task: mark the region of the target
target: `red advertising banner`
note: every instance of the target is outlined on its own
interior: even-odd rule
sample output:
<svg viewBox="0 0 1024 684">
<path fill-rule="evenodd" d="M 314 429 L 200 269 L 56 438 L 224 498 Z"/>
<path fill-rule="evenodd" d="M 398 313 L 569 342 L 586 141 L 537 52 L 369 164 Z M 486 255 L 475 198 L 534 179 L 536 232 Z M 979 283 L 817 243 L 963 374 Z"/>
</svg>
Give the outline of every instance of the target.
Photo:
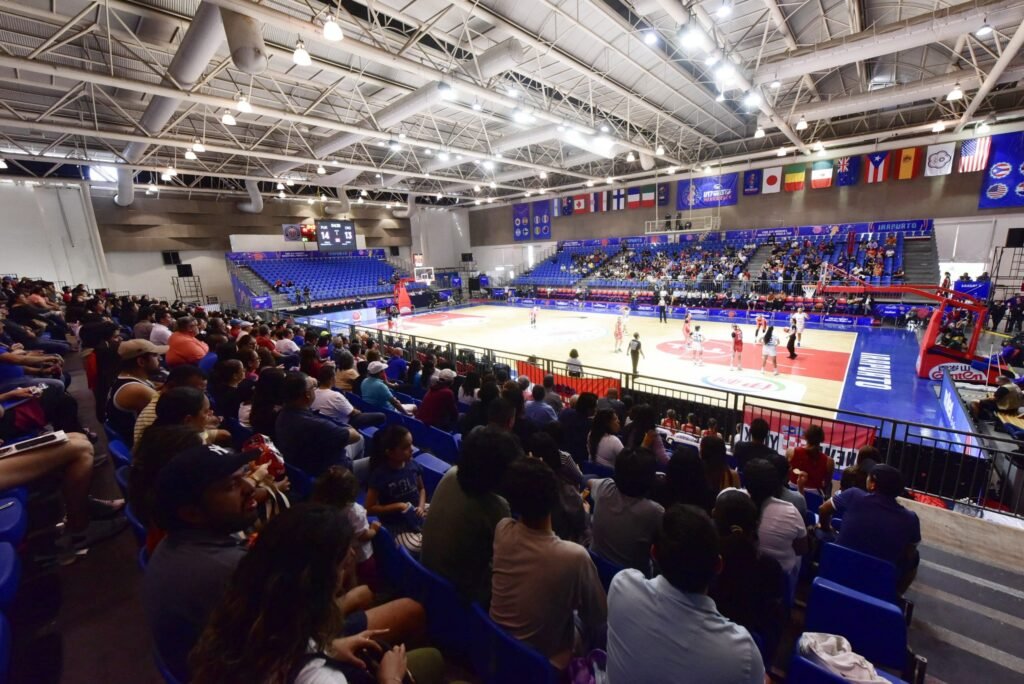
<svg viewBox="0 0 1024 684">
<path fill-rule="evenodd" d="M 556 391 L 564 398 L 585 392 L 592 392 L 603 398 L 609 388 L 621 389 L 620 383 L 617 379 L 603 378 L 572 377 L 557 373 L 553 374 Z M 517 374 L 527 376 L 533 384 L 541 384 L 546 372 L 541 367 L 522 361 L 516 361 Z"/>
<path fill-rule="evenodd" d="M 768 446 L 785 456 L 787 449 L 803 445 L 802 437 L 805 430 L 812 425 L 821 425 L 825 435 L 825 442 L 821 445 L 824 451 L 832 457 L 835 463 L 835 479 L 839 479 L 843 468 L 854 464 L 857 452 L 861 447 L 873 445 L 876 437 L 876 427 L 803 415 L 747 403 L 744 409 L 743 426 L 743 440 L 749 440 L 750 422 L 756 418 L 762 418 L 768 422 L 770 427 Z"/>
</svg>

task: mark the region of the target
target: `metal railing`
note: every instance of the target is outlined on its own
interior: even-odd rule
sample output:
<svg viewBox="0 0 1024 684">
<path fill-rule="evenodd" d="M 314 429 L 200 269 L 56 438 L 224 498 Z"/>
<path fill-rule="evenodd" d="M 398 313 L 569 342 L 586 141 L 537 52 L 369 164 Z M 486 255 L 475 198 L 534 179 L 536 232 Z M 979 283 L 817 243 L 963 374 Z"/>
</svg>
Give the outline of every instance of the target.
<svg viewBox="0 0 1024 684">
<path fill-rule="evenodd" d="M 569 377 L 567 362 L 421 336 L 398 330 L 392 331 L 349 325 L 331 327 L 332 334 L 366 334 L 384 348 L 400 347 L 409 360 L 418 354 L 432 354 L 438 361 L 444 360 L 463 375 L 470 370 L 481 372 L 506 371 L 511 379 L 523 372 L 554 375 L 559 386 L 568 392 L 595 391 L 600 394 L 611 385 L 630 392 L 635 404 L 648 403 L 661 415 L 673 408 L 681 418 L 693 412 L 702 426 L 713 417 L 730 444 L 737 433 L 748 439 L 750 418 L 763 416 L 772 426 L 772 446 L 783 452 L 787 446 L 800 446 L 803 430 L 812 423 L 826 426 L 826 450 L 836 463 L 836 473 L 853 464 L 859 447 L 872 445 L 879 449 L 883 461 L 899 469 L 910 492 L 940 498 L 949 507 L 981 517 L 983 511 L 1024 518 L 1024 454 L 1018 453 L 1019 443 L 1007 437 L 951 429 L 910 421 L 789 401 L 784 402 L 738 391 L 722 390 L 644 374 L 634 376 L 628 371 L 584 365 L 582 377 Z"/>
<path fill-rule="evenodd" d="M 664 218 L 644 221 L 645 234 L 653 234 L 691 232 L 704 232 L 721 230 L 721 216 L 702 216 L 698 217 L 688 216 L 679 216 L 672 214 Z"/>
</svg>

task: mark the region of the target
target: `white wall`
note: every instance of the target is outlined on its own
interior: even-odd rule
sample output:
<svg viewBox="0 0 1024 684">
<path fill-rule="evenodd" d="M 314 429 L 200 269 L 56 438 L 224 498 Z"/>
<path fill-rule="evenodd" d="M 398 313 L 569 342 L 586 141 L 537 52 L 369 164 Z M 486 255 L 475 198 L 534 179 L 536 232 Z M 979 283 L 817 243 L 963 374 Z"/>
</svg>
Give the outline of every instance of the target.
<svg viewBox="0 0 1024 684">
<path fill-rule="evenodd" d="M 160 252 L 111 252 L 106 254 L 110 275 L 110 287 L 115 291 L 126 290 L 133 294 L 146 294 L 169 301 L 175 298 L 172 280 L 177 275 L 175 266 L 164 266 Z M 213 295 L 233 306 L 234 299 L 231 285 L 224 258 L 224 252 L 214 251 L 179 251 L 182 263 L 193 265 L 193 275 L 200 278 L 204 295 Z"/>
<path fill-rule="evenodd" d="M 239 234 L 229 236 L 231 251 L 238 252 L 281 251 L 317 251 L 316 243 L 291 242 L 285 241 L 282 235 Z"/>
<path fill-rule="evenodd" d="M 9 273 L 72 284 L 83 283 L 90 287 L 109 286 L 107 266 L 102 249 L 86 183 L 59 181 L 30 184 L 19 181 L 0 183 L 0 273 Z"/>
<path fill-rule="evenodd" d="M 479 271 L 488 275 L 494 284 L 504 284 L 510 269 L 515 269 L 515 274 L 520 275 L 523 266 L 531 266 L 540 260 L 541 255 L 550 251 L 558 244 L 552 240 L 548 242 L 531 242 L 492 246 L 476 246 L 471 249 Z M 499 272 L 498 267 L 503 268 Z"/>
<path fill-rule="evenodd" d="M 410 212 L 410 224 L 413 253 L 420 253 L 424 255 L 424 264 L 438 268 L 459 266 L 461 262 L 461 254 L 470 251 L 468 210 L 462 209 L 439 210 L 422 207 L 417 207 Z"/>
</svg>

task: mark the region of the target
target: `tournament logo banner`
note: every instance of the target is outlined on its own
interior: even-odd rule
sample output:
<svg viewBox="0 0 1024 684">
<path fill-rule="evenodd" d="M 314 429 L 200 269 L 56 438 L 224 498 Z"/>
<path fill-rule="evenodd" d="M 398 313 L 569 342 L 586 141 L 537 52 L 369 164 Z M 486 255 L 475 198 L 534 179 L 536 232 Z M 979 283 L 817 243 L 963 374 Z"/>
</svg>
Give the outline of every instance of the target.
<svg viewBox="0 0 1024 684">
<path fill-rule="evenodd" d="M 701 209 L 734 205 L 738 203 L 738 172 L 719 176 L 714 176 L 677 181 L 677 210 Z"/>
<path fill-rule="evenodd" d="M 881 222 L 875 222 L 871 224 L 871 230 L 876 233 L 897 232 L 910 232 L 927 231 L 932 229 L 933 223 L 933 219 L 923 219 L 919 220 Z M 863 224 L 853 224 L 858 226 Z"/>
<path fill-rule="evenodd" d="M 514 241 L 522 241 L 530 239 L 530 205 L 526 203 L 514 204 L 512 208 L 513 219 L 514 237 Z"/>
<path fill-rule="evenodd" d="M 779 228 L 774 228 L 756 229 L 754 232 L 754 237 L 758 239 L 771 237 L 782 238 L 786 238 L 795 236 L 797 231 L 796 227 L 783 227 Z"/>
<path fill-rule="evenodd" d="M 1024 133 L 1016 132 L 993 136 L 991 140 L 991 150 L 988 167 L 983 177 L 978 206 L 979 209 L 988 209 L 1024 206 Z"/>
<path fill-rule="evenodd" d="M 761 194 L 763 178 L 763 169 L 747 170 L 743 174 L 743 195 L 748 196 Z"/>
<path fill-rule="evenodd" d="M 533 218 L 532 231 L 532 236 L 534 240 L 547 240 L 551 238 L 551 200 L 540 200 L 532 203 Z"/>
</svg>

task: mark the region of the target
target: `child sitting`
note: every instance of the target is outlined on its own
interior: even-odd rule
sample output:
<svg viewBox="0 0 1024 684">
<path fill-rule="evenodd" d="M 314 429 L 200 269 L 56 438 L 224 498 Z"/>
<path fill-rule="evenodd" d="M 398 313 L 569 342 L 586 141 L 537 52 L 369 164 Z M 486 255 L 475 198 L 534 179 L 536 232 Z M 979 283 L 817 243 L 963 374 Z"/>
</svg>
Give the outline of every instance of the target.
<svg viewBox="0 0 1024 684">
<path fill-rule="evenodd" d="M 310 499 L 311 503 L 317 503 L 341 509 L 345 515 L 354 532 L 353 549 L 355 553 L 355 575 L 358 583 L 367 584 L 373 592 L 378 590 L 378 576 L 371 541 L 376 535 L 382 524 L 378 521 L 368 522 L 366 509 L 356 501 L 358 495 L 359 485 L 357 478 L 350 470 L 339 465 L 331 467 L 318 478 L 314 484 Z"/>
<path fill-rule="evenodd" d="M 423 520 L 427 513 L 426 492 L 423 482 L 421 465 L 412 460 L 413 448 L 412 434 L 406 428 L 399 425 L 391 425 L 374 434 L 366 501 L 366 513 L 378 516 L 385 527 L 395 535 L 397 541 L 413 553 L 418 554 L 421 546 L 421 531 Z"/>
</svg>

